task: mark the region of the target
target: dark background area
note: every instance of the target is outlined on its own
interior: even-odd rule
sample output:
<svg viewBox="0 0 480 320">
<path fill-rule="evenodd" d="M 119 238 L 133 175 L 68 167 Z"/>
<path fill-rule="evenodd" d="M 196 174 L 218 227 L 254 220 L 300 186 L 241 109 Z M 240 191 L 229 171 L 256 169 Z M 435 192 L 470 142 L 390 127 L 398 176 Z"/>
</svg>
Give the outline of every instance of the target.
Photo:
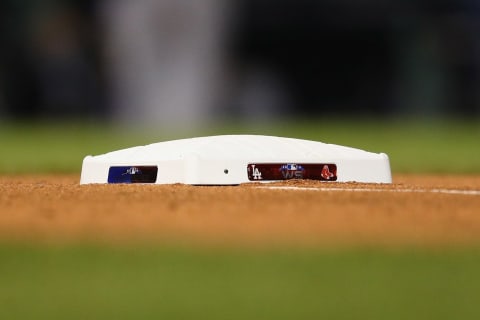
<svg viewBox="0 0 480 320">
<path fill-rule="evenodd" d="M 107 87 L 103 80 L 101 50 L 101 32 L 96 15 L 97 2 L 89 0 L 41 1 L 29 0 L 25 1 L 4 0 L 0 1 L 0 41 L 1 45 L 0 56 L 0 101 L 7 116 L 15 118 L 62 117 L 72 117 L 103 114 L 107 112 L 105 101 Z"/>
<path fill-rule="evenodd" d="M 244 0 L 234 2 L 234 14 L 229 21 L 225 51 L 232 69 L 241 70 L 253 65 L 268 69 L 279 81 L 288 105 L 282 110 L 287 114 L 301 115 L 398 116 L 441 116 L 470 117 L 480 115 L 480 2 L 471 0 L 410 1 L 390 0 L 383 1 L 369 0 L 356 1 L 340 0 Z M 0 6 L 0 115 L 5 119 L 87 117 L 108 118 L 111 110 L 109 84 L 105 76 L 104 36 L 102 20 L 98 12 L 99 1 L 26 1 L 2 0 Z M 234 102 L 225 102 L 225 110 L 235 112 Z"/>
<path fill-rule="evenodd" d="M 377 114 L 383 115 L 416 113 L 423 114 L 443 114 L 465 116 L 479 114 L 480 56 L 480 39 L 477 35 L 480 30 L 479 1 L 402 1 L 388 0 L 336 1 L 332 0 L 316 1 L 302 0 L 296 1 L 250 0 L 243 3 L 235 39 L 237 60 L 256 60 L 264 64 L 269 64 L 287 81 L 298 112 L 306 113 Z"/>
</svg>

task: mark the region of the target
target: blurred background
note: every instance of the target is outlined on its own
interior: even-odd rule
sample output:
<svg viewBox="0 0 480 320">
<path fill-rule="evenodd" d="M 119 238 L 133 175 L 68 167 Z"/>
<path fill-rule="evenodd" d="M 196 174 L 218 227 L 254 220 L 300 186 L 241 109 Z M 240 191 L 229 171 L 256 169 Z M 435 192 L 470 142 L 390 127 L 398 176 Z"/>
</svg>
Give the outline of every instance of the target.
<svg viewBox="0 0 480 320">
<path fill-rule="evenodd" d="M 152 124 L 175 127 L 188 126 L 227 119 L 254 121 L 293 117 L 336 116 L 388 118 L 407 117 L 471 118 L 480 116 L 480 0 L 321 0 L 201 0 L 143 0 L 129 1 L 107 0 L 1 0 L 0 7 L 0 120 L 73 119 L 92 119 L 117 123 Z"/>
</svg>

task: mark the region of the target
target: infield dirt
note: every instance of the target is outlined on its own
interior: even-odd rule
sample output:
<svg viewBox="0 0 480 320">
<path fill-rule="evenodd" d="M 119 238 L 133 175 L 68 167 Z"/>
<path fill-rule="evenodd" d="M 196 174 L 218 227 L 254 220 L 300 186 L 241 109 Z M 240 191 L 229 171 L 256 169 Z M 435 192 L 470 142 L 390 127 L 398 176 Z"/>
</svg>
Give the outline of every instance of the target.
<svg viewBox="0 0 480 320">
<path fill-rule="evenodd" d="M 28 176 L 0 176 L 0 238 L 6 241 L 44 241 L 57 243 L 83 241 L 125 243 L 147 242 L 160 243 L 257 246 L 270 245 L 317 245 L 334 246 L 369 245 L 392 246 L 403 245 L 426 246 L 480 244 L 480 196 L 476 194 L 449 194 L 433 192 L 438 189 L 455 190 L 480 190 L 480 176 L 395 175 L 393 185 L 323 183 L 297 180 L 267 185 L 276 186 L 322 188 L 322 190 L 290 190 L 262 188 L 263 184 L 251 184 L 235 186 L 137 185 L 79 185 L 79 175 L 48 175 Z"/>
</svg>

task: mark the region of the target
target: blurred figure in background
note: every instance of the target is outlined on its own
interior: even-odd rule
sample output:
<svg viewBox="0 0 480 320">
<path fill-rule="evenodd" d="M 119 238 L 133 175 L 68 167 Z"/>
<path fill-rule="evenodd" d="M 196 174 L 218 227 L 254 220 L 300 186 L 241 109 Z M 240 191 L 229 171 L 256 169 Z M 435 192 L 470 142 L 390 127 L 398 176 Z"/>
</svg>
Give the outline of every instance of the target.
<svg viewBox="0 0 480 320">
<path fill-rule="evenodd" d="M 102 18 L 105 24 L 105 57 L 112 97 L 113 117 L 124 122 L 135 124 L 156 124 L 169 127 L 185 126 L 187 127 L 204 122 L 213 115 L 213 109 L 221 103 L 225 88 L 222 79 L 224 75 L 225 51 L 223 46 L 226 35 L 227 0 L 204 0 L 200 1 L 180 0 L 143 0 L 129 1 L 105 0 L 101 8 Z"/>
</svg>

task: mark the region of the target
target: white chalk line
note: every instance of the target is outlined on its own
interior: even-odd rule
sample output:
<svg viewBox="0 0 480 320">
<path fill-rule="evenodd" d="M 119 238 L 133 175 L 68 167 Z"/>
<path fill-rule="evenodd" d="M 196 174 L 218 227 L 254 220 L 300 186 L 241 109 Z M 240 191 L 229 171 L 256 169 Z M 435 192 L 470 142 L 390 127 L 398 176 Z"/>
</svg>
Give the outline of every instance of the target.
<svg viewBox="0 0 480 320">
<path fill-rule="evenodd" d="M 444 194 L 463 195 L 467 195 L 480 196 L 480 190 L 472 190 L 450 189 L 413 189 L 409 188 L 405 189 L 387 189 L 365 188 L 340 188 L 332 187 L 334 188 L 320 187 L 309 187 L 287 186 L 260 186 L 256 188 L 275 190 L 283 190 L 306 191 L 320 191 L 349 192 L 379 192 L 402 193 L 421 193 Z"/>
</svg>

